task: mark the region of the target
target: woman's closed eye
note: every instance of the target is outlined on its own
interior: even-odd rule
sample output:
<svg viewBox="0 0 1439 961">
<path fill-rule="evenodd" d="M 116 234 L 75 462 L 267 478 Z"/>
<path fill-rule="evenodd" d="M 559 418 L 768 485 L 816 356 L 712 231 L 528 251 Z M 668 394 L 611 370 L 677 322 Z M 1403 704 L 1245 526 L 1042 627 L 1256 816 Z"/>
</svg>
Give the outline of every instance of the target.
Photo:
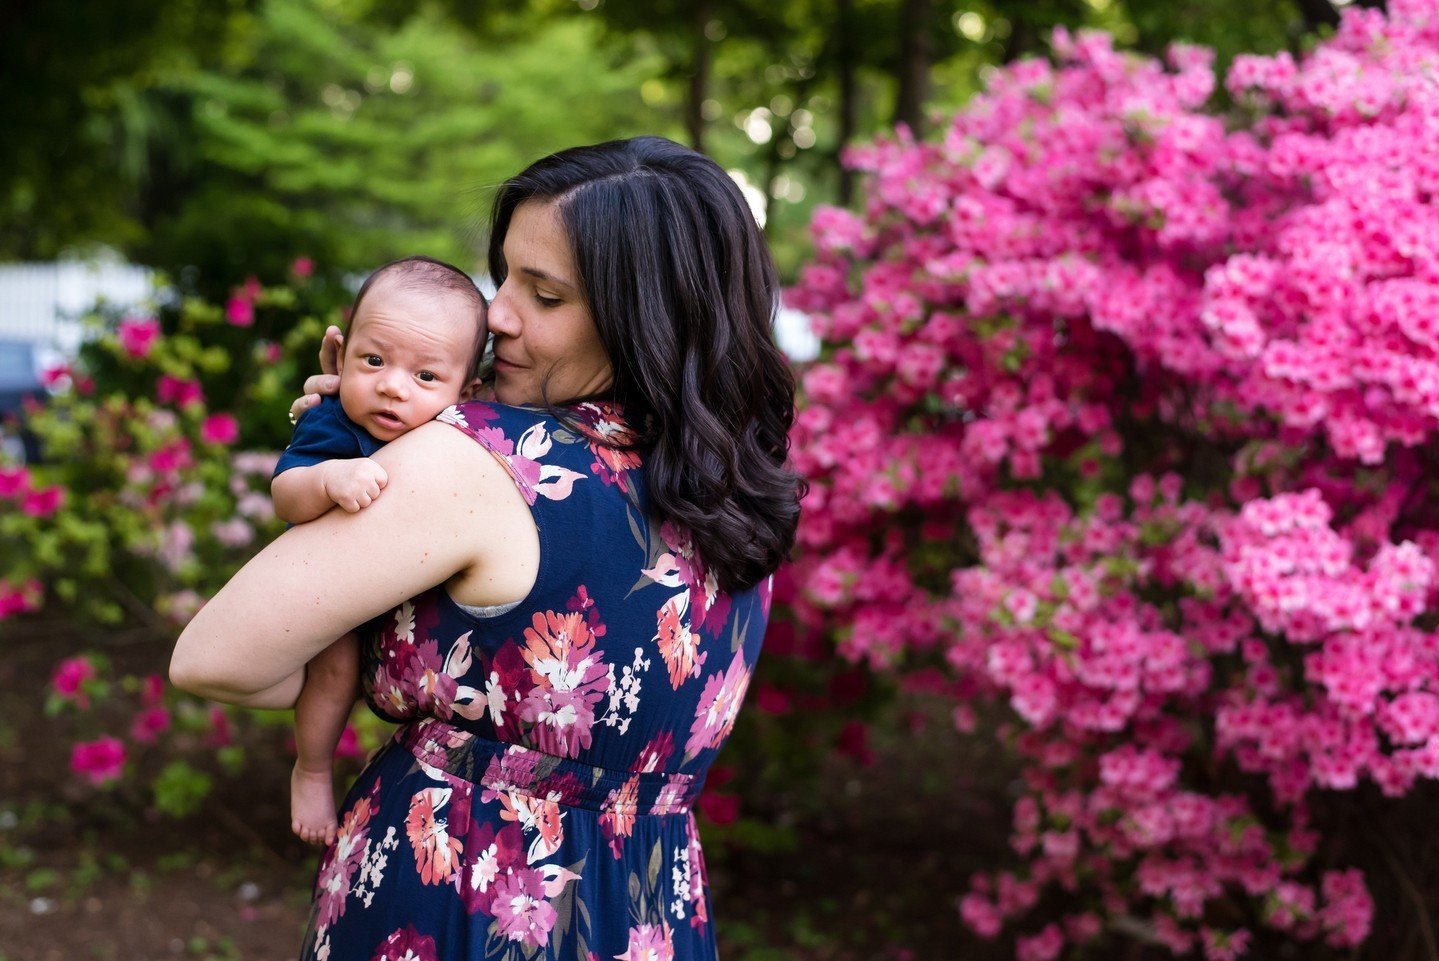
<svg viewBox="0 0 1439 961">
<path fill-rule="evenodd" d="M 559 298 L 550 297 L 536 291 L 534 295 L 535 299 L 542 307 L 549 308 L 553 308 L 559 306 L 563 301 Z"/>
</svg>

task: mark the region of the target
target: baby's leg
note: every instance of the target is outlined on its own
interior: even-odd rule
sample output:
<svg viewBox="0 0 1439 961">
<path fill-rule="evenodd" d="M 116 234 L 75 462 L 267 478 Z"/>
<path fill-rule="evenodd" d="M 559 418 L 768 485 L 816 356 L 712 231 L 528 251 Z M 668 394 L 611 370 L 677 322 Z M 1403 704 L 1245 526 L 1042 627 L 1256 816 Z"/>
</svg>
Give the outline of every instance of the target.
<svg viewBox="0 0 1439 961">
<path fill-rule="evenodd" d="M 291 779 L 292 831 L 307 842 L 328 844 L 333 841 L 337 828 L 332 778 L 333 755 L 357 697 L 359 662 L 357 637 L 351 632 L 337 640 L 308 663 L 304 685 L 295 706 L 295 733 L 297 756 Z"/>
</svg>

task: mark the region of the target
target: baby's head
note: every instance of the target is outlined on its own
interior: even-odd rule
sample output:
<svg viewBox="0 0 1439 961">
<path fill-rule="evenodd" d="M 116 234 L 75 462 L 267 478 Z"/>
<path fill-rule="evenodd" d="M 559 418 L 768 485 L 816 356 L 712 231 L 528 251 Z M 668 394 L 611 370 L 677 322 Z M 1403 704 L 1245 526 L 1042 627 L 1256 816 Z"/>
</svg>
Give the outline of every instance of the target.
<svg viewBox="0 0 1439 961">
<path fill-rule="evenodd" d="M 486 302 L 472 280 L 457 267 L 418 255 L 381 266 L 365 280 L 354 302 L 340 362 L 340 402 L 347 416 L 380 441 L 390 441 L 430 420 L 452 404 L 471 398 L 479 386 L 478 369 L 487 334 Z"/>
</svg>

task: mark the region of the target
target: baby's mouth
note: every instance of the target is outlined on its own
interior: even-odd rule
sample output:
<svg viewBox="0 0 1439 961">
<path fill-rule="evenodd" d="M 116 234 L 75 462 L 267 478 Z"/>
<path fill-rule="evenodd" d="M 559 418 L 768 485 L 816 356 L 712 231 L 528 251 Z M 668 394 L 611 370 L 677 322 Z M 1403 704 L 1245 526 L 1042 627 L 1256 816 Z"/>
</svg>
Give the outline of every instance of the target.
<svg viewBox="0 0 1439 961">
<path fill-rule="evenodd" d="M 404 422 L 397 416 L 391 412 L 387 411 L 374 412 L 372 416 L 375 421 L 381 425 L 390 429 L 399 430 L 404 428 Z"/>
</svg>

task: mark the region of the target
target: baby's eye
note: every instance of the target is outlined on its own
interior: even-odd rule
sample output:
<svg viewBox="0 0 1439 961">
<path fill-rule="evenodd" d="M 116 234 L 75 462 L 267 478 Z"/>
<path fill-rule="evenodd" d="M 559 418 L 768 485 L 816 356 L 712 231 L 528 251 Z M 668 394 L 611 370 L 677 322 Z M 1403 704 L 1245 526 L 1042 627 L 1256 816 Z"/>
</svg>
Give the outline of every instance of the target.
<svg viewBox="0 0 1439 961">
<path fill-rule="evenodd" d="M 417 374 L 417 376 L 422 382 L 429 383 L 435 382 L 438 378 L 433 372 L 427 371 L 422 371 Z"/>
<path fill-rule="evenodd" d="M 378 355 L 372 354 L 366 354 L 363 359 L 366 364 L 372 367 L 381 367 L 384 361 Z"/>
</svg>

